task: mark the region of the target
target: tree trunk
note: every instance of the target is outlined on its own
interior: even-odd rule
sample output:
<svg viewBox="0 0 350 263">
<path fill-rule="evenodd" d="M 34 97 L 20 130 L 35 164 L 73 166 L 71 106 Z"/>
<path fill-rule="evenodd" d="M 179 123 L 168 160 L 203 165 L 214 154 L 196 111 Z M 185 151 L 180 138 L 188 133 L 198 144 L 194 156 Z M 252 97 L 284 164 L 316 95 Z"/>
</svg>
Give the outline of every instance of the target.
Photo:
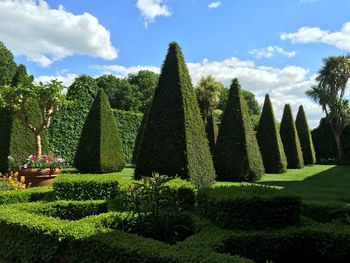
<svg viewBox="0 0 350 263">
<path fill-rule="evenodd" d="M 338 155 L 338 161 L 341 162 L 343 161 L 343 149 L 341 141 L 341 132 L 334 128 L 332 128 L 332 131 L 334 135 L 337 147 Z"/>
<path fill-rule="evenodd" d="M 41 159 L 42 157 L 42 150 L 41 135 L 39 134 L 35 134 L 35 139 L 36 155 L 38 159 Z"/>
</svg>

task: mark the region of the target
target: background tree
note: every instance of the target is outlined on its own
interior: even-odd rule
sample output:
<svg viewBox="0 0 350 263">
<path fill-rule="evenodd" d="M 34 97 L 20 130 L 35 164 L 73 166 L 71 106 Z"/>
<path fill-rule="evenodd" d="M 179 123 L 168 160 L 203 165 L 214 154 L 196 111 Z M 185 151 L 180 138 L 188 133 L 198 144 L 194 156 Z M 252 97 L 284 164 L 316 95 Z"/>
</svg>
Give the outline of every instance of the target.
<svg viewBox="0 0 350 263">
<path fill-rule="evenodd" d="M 224 88 L 223 84 L 220 82 L 215 80 L 215 78 L 210 75 L 209 76 L 201 78 L 195 90 L 196 92 L 197 100 L 200 108 L 201 114 L 203 120 L 205 125 L 207 125 L 208 120 L 211 115 L 212 115 L 213 111 L 219 104 L 220 99 L 220 95 L 222 91 Z"/>
<path fill-rule="evenodd" d="M 24 127 L 28 129 L 34 134 L 36 150 L 35 152 L 36 156 L 40 159 L 42 155 L 42 148 L 41 133 L 50 126 L 52 117 L 66 102 L 64 95 L 62 95 L 63 86 L 61 82 L 54 80 L 49 83 L 36 85 L 29 82 L 24 82 L 14 86 L 4 86 L 0 91 L 0 103 L 1 107 L 6 108 L 12 111 L 20 121 Z M 38 102 L 41 108 L 42 120 L 40 124 L 36 125 L 27 118 L 31 102 Z"/>
<path fill-rule="evenodd" d="M 344 97 L 350 75 L 350 55 L 344 55 L 342 56 L 332 56 L 328 57 L 323 60 L 324 64 L 320 70 L 316 79 L 319 83 L 306 92 L 306 94 L 322 107 L 323 110 L 329 123 L 337 145 L 338 155 L 338 160 L 343 162 L 343 149 L 341 141 L 341 136 L 344 130 L 350 122 L 350 113 L 349 102 Z"/>
<path fill-rule="evenodd" d="M 0 40 L 0 86 L 10 85 L 11 82 L 16 72 L 17 68 L 12 52 L 6 48 L 6 47 Z"/>
</svg>

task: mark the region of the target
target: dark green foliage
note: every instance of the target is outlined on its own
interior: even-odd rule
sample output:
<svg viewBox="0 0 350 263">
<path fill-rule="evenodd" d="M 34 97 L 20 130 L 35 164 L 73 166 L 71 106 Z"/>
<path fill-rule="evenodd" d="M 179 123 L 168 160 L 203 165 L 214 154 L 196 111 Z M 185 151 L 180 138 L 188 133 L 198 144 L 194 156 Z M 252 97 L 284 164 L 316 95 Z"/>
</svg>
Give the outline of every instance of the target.
<svg viewBox="0 0 350 263">
<path fill-rule="evenodd" d="M 307 165 L 311 165 L 315 164 L 316 160 L 315 152 L 311 134 L 303 107 L 302 104 L 299 108 L 295 123 L 296 125 L 297 130 L 303 155 L 304 164 Z"/>
<path fill-rule="evenodd" d="M 237 79 L 234 79 L 231 85 L 229 97 L 224 113 L 214 153 L 214 162 L 218 180 L 229 181 L 255 181 L 260 179 L 264 172 L 263 162 L 249 116 L 247 107 L 240 90 L 240 85 Z"/>
<path fill-rule="evenodd" d="M 100 89 L 92 105 L 89 113 L 85 122 L 75 157 L 74 164 L 79 171 L 86 173 L 102 173 L 120 171 L 124 168 L 124 156 L 115 118 L 109 104 L 108 99 L 103 89 Z"/>
<path fill-rule="evenodd" d="M 210 150 L 213 155 L 218 135 L 218 128 L 217 121 L 216 117 L 212 114 L 211 114 L 208 119 L 206 127 L 206 131 L 210 149 Z"/>
<path fill-rule="evenodd" d="M 291 108 L 289 104 L 285 104 L 284 110 L 282 119 L 280 127 L 280 133 L 285 153 L 287 158 L 288 168 L 293 169 L 299 169 L 304 167 L 303 154 L 301 148 L 298 133 L 294 121 Z"/>
<path fill-rule="evenodd" d="M 56 198 L 60 200 L 109 200 L 115 198 L 118 192 L 119 188 L 118 177 L 114 175 L 76 175 L 62 175 L 57 178 L 54 182 L 53 186 Z"/>
<path fill-rule="evenodd" d="M 47 200 L 52 198 L 53 194 L 53 192 L 51 187 L 34 187 L 36 188 L 31 188 L 19 191 L 10 191 L 8 192 L 4 191 L 0 191 L 0 205 L 6 204 L 23 203 L 32 202 L 42 200 Z"/>
<path fill-rule="evenodd" d="M 321 223 L 325 223 L 330 222 L 337 219 L 346 219 L 349 217 L 350 213 L 349 207 L 344 203 L 335 202 L 329 201 L 328 202 L 322 201 L 303 201 L 302 204 L 301 215 Z"/>
<path fill-rule="evenodd" d="M 12 52 L 6 48 L 6 46 L 0 40 L 0 87 L 6 85 L 10 85 L 11 82 L 16 72 L 17 68 Z"/>
<path fill-rule="evenodd" d="M 181 50 L 177 43 L 171 43 L 162 70 L 158 85 L 149 112 L 136 164 L 135 176 L 138 180 L 141 176 L 151 176 L 154 171 L 164 175 L 175 176 L 179 176 L 182 178 L 189 178 L 196 187 L 209 186 L 214 182 L 215 175 L 207 139 L 205 133 L 204 125 L 201 118 L 194 90 L 192 86 L 191 81 Z"/>
<path fill-rule="evenodd" d="M 297 228 L 288 228 L 280 230 L 273 230 L 254 232 L 236 233 L 232 232 L 231 235 L 227 235 L 220 243 L 219 251 L 223 253 L 237 254 L 241 256 L 249 258 L 257 262 L 265 262 L 269 261 L 274 262 L 320 262 L 324 263 L 329 262 L 348 262 L 350 259 L 350 227 L 340 224 L 316 224 Z"/>
<path fill-rule="evenodd" d="M 149 112 L 150 105 L 148 105 L 148 109 L 146 111 L 143 115 L 142 119 L 141 124 L 137 132 L 137 136 L 136 137 L 134 147 L 133 149 L 132 162 L 130 163 L 135 164 L 136 164 L 137 156 L 138 156 L 141 143 L 144 131 L 144 130 Z"/>
<path fill-rule="evenodd" d="M 22 125 L 18 118 L 11 112 L 5 109 L 0 109 L 0 171 L 5 173 L 8 169 L 8 156 L 11 156 L 15 158 L 25 158 L 32 154 L 35 154 L 35 138 L 32 132 Z M 30 106 L 26 116 L 31 123 L 37 128 L 42 121 L 41 118 L 41 112 L 38 103 L 33 101 L 28 101 Z M 19 64 L 11 85 L 27 84 L 32 82 L 32 76 L 28 76 L 25 66 Z M 43 153 L 49 153 L 49 148 L 46 133 L 44 130 L 41 135 Z"/>
<path fill-rule="evenodd" d="M 204 189 L 198 192 L 197 197 L 198 206 L 201 213 L 220 227 L 231 229 L 253 229 L 276 228 L 282 228 L 287 226 L 300 224 L 300 212 L 301 202 L 300 198 L 284 191 L 268 187 L 254 186 L 233 186 L 231 187 L 219 187 L 208 189 Z"/>
<path fill-rule="evenodd" d="M 115 117 L 117 124 L 119 134 L 122 144 L 123 151 L 126 164 L 127 163 L 132 163 L 133 152 L 136 145 L 136 140 L 139 130 L 143 116 L 142 114 L 118 110 L 112 110 Z"/>
<path fill-rule="evenodd" d="M 266 173 L 283 173 L 287 171 L 287 162 L 283 146 L 280 135 L 279 129 L 277 124 L 275 118 L 272 105 L 270 100 L 269 95 L 266 95 L 264 104 L 261 116 L 256 135 L 263 161 Z"/>
<path fill-rule="evenodd" d="M 242 94 L 247 104 L 250 117 L 251 121 L 253 125 L 254 129 L 257 128 L 259 121 L 261 110 L 259 104 L 256 99 L 254 94 L 252 92 L 245 90 L 241 90 Z M 220 100 L 218 108 L 222 111 L 224 111 L 226 106 L 229 94 L 229 90 L 228 88 L 224 88 L 221 93 L 220 96 Z"/>
</svg>

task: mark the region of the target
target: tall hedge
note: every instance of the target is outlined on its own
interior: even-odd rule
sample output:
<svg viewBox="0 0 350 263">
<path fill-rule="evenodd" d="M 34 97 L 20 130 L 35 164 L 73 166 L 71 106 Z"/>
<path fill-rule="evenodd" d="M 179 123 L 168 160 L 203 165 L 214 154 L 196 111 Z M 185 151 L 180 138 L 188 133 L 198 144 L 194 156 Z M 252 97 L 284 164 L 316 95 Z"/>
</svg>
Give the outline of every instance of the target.
<svg viewBox="0 0 350 263">
<path fill-rule="evenodd" d="M 287 162 L 277 123 L 274 114 L 273 109 L 269 95 L 266 95 L 256 135 L 261 153 L 266 173 L 283 173 L 287 171 Z"/>
<path fill-rule="evenodd" d="M 11 112 L 4 109 L 0 109 L 0 172 L 7 172 L 9 167 L 8 156 L 11 156 L 15 158 L 25 158 L 32 154 L 35 154 L 35 138 L 32 132 L 30 132 L 27 128 L 23 126 L 16 116 Z M 38 103 L 35 101 L 28 101 L 27 103 L 29 111 L 27 113 L 27 119 L 37 127 L 41 123 L 41 112 Z M 11 85 L 15 86 L 19 84 L 29 83 L 33 81 L 32 76 L 28 76 L 26 69 L 24 65 L 19 65 L 15 74 L 11 82 Z M 49 153 L 49 148 L 46 133 L 44 130 L 41 135 L 43 153 Z"/>
<path fill-rule="evenodd" d="M 209 115 L 206 126 L 206 131 L 210 149 L 210 150 L 213 155 L 215 147 L 217 139 L 218 133 L 217 117 L 212 114 Z"/>
<path fill-rule="evenodd" d="M 137 160 L 136 161 L 135 178 L 137 179 L 143 176 L 150 176 L 154 172 L 171 176 L 179 176 L 184 179 L 189 178 L 193 184 L 199 187 L 208 186 L 214 183 L 215 173 L 203 122 L 201 118 L 196 98 L 187 67 L 184 61 L 183 55 L 178 44 L 174 42 L 169 45 L 168 52 L 164 63 L 162 69 L 158 85 L 156 89 L 148 115 Z"/>
<path fill-rule="evenodd" d="M 284 110 L 282 119 L 280 127 L 280 133 L 283 145 L 285 152 L 287 158 L 288 168 L 295 169 L 299 169 L 304 167 L 303 155 L 301 148 L 298 134 L 293 118 L 291 107 L 289 104 L 285 104 Z"/>
<path fill-rule="evenodd" d="M 103 89 L 99 89 L 85 122 L 79 142 L 73 165 L 80 171 L 86 173 L 102 173 L 120 171 L 124 168 L 124 157 L 118 131 L 116 122 L 107 97 Z"/>
<path fill-rule="evenodd" d="M 311 134 L 306 117 L 305 112 L 302 105 L 300 105 L 297 115 L 296 120 L 296 126 L 300 142 L 303 155 L 304 163 L 306 165 L 311 165 L 315 164 L 316 160 L 315 152 L 312 138 Z"/>
<path fill-rule="evenodd" d="M 227 104 L 224 111 L 222 120 L 214 153 L 214 162 L 218 180 L 225 181 L 247 181 L 252 182 L 260 179 L 264 172 L 264 168 L 262 158 L 249 115 L 246 103 L 241 93 L 241 89 L 238 79 L 234 79 L 232 82 L 229 93 Z"/>
</svg>

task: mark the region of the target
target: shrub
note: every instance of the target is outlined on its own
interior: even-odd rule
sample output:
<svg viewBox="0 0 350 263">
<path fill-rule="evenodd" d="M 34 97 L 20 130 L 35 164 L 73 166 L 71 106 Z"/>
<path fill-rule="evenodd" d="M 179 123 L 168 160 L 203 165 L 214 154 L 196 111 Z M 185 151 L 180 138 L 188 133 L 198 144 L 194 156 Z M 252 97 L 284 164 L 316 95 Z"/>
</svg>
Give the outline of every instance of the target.
<svg viewBox="0 0 350 263">
<path fill-rule="evenodd" d="M 111 110 L 107 97 L 102 89 L 100 89 L 92 105 L 83 128 L 83 129 L 75 157 L 74 164 L 79 171 L 86 173 L 102 173 L 120 171 L 124 168 L 124 156 L 115 119 Z"/>
<path fill-rule="evenodd" d="M 295 123 L 300 141 L 300 143 L 303 155 L 304 164 L 308 165 L 312 165 L 315 164 L 316 160 L 315 152 L 312 138 L 311 134 L 305 114 L 302 104 L 299 108 Z"/>
<path fill-rule="evenodd" d="M 268 261 L 277 262 L 348 262 L 350 259 L 350 227 L 339 224 L 315 224 L 315 225 L 296 228 L 288 228 L 280 230 L 275 230 L 255 232 L 240 232 L 232 233 L 230 237 L 224 238 L 220 245 L 218 251 L 225 253 L 236 254 L 249 258 L 257 262 L 264 262 Z"/>
<path fill-rule="evenodd" d="M 290 105 L 286 103 L 284 110 L 282 119 L 280 127 L 280 133 L 284 148 L 285 152 L 287 158 L 288 168 L 295 169 L 299 169 L 304 167 L 303 155 L 300 144 L 299 138 L 293 118 L 292 111 Z"/>
<path fill-rule="evenodd" d="M 231 84 L 228 101 L 224 112 L 219 132 L 214 154 L 214 162 L 218 180 L 229 181 L 256 181 L 263 175 L 264 169 L 262 159 L 258 145 L 249 116 L 247 106 L 242 96 L 240 89 L 240 85 L 237 79 L 234 79 Z"/>
<path fill-rule="evenodd" d="M 6 204 L 23 203 L 31 202 L 35 201 L 44 200 L 50 200 L 54 199 L 53 196 L 53 192 L 52 187 L 35 187 L 33 188 L 29 188 L 24 190 L 16 191 L 11 191 L 7 192 L 3 191 L 0 191 L 0 205 Z"/>
<path fill-rule="evenodd" d="M 295 225 L 300 222 L 300 198 L 292 195 L 282 190 L 267 187 L 255 186 L 235 186 L 233 187 L 219 187 L 208 189 L 204 189 L 198 192 L 197 197 L 198 206 L 201 213 L 219 226 L 224 228 L 253 229 L 276 228 L 282 228 L 286 226 Z"/>
<path fill-rule="evenodd" d="M 217 118 L 212 114 L 209 115 L 208 119 L 205 129 L 206 127 L 207 138 L 208 138 L 210 150 L 213 155 L 214 151 L 218 135 L 218 131 Z"/>
<path fill-rule="evenodd" d="M 133 163 L 132 161 L 134 149 L 136 145 L 136 141 L 137 135 L 141 125 L 141 121 L 143 117 L 143 115 L 139 113 L 130 112 L 118 110 L 112 110 L 114 114 L 117 124 L 119 134 L 122 144 L 125 162 L 128 163 Z"/>
<path fill-rule="evenodd" d="M 287 171 L 287 162 L 285 154 L 278 127 L 275 118 L 272 105 L 270 100 L 269 95 L 266 95 L 262 112 L 256 135 L 259 146 L 261 152 L 265 170 L 268 173 L 283 173 Z"/>
<path fill-rule="evenodd" d="M 118 180 L 118 176 L 112 174 L 96 175 L 91 174 L 78 175 L 80 174 L 74 175 L 61 175 L 55 179 L 53 186 L 54 191 L 57 199 L 62 200 L 107 200 L 115 198 L 118 192 L 119 186 Z"/>
<path fill-rule="evenodd" d="M 187 68 L 180 48 L 177 43 L 171 43 L 164 63 L 157 88 L 149 110 L 136 163 L 135 178 L 139 180 L 141 176 L 151 176 L 153 172 L 174 177 L 178 176 L 184 179 L 189 179 L 196 187 L 209 186 L 214 182 L 215 174 L 203 122 L 201 118 L 195 94 Z"/>
<path fill-rule="evenodd" d="M 343 203 L 328 201 L 329 202 L 321 201 L 303 201 L 302 203 L 301 210 L 301 214 L 304 216 L 321 223 L 331 222 L 332 220 L 339 219 L 343 219 L 347 218 L 350 214 L 350 210 L 348 206 L 347 206 Z"/>
</svg>

